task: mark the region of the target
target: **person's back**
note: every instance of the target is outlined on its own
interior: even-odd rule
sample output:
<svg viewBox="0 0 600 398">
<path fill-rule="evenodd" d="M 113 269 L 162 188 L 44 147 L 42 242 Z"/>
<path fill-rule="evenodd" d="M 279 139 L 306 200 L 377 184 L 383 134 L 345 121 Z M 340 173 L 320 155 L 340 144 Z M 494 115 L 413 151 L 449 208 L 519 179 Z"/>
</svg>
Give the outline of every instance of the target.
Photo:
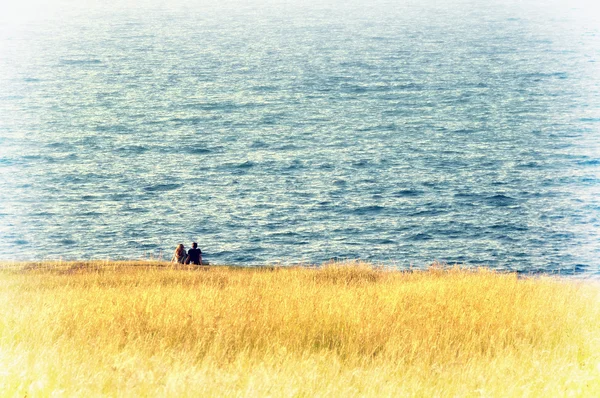
<svg viewBox="0 0 600 398">
<path fill-rule="evenodd" d="M 187 256 L 185 249 L 183 244 L 179 244 L 174 253 L 172 260 L 173 263 L 178 263 L 183 264 Z"/>
<path fill-rule="evenodd" d="M 201 265 L 202 263 L 202 254 L 201 250 L 197 247 L 197 243 L 195 242 L 193 243 L 192 244 L 192 248 L 188 250 L 186 263 L 189 264 Z"/>
</svg>

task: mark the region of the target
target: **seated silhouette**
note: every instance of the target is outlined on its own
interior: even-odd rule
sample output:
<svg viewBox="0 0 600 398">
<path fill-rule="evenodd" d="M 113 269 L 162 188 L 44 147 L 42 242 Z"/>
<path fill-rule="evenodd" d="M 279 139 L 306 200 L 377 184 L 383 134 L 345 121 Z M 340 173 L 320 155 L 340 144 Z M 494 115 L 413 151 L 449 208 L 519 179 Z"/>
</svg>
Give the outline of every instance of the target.
<svg viewBox="0 0 600 398">
<path fill-rule="evenodd" d="M 207 262 L 203 262 L 202 257 L 202 253 L 201 249 L 196 246 L 198 246 L 196 242 L 192 242 L 192 248 L 188 250 L 187 255 L 186 261 L 185 262 L 186 264 L 203 265 L 208 265 L 208 263 Z"/>
<path fill-rule="evenodd" d="M 174 263 L 184 264 L 187 258 L 187 253 L 185 249 L 183 244 L 179 244 L 175 250 L 173 257 L 171 261 Z"/>
</svg>

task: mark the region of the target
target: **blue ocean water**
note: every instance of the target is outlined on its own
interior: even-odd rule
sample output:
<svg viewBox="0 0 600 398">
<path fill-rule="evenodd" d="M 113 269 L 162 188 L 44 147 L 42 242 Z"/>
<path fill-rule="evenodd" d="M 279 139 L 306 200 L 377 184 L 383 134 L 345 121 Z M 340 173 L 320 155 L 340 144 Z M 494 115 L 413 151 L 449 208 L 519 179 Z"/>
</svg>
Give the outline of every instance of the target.
<svg viewBox="0 0 600 398">
<path fill-rule="evenodd" d="M 198 241 L 212 264 L 320 263 L 329 259 L 360 259 L 399 267 L 424 266 L 435 260 L 518 271 L 600 275 L 600 13 L 591 12 L 592 2 L 552 1 L 323 1 L 294 2 L 276 1 L 121 1 L 96 3 L 55 0 L 30 8 L 4 9 L 0 22 L 0 260 L 168 257 L 178 243 Z"/>
</svg>

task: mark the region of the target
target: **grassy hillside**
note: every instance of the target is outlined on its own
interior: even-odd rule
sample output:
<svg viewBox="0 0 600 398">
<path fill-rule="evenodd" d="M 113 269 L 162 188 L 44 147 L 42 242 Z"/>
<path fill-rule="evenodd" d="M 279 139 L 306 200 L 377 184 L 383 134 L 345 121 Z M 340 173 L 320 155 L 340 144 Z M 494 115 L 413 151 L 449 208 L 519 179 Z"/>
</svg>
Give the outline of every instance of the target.
<svg viewBox="0 0 600 398">
<path fill-rule="evenodd" d="M 317 269 L 297 268 L 244 269 L 223 267 L 174 269 L 162 263 L 120 262 L 5 264 L 0 271 L 0 390 L 3 396 L 225 396 L 596 396 L 600 394 L 600 289 L 592 284 L 547 278 L 524 279 L 483 269 L 476 271 L 434 268 L 424 271 L 392 272 L 361 264 L 336 264 Z"/>
</svg>

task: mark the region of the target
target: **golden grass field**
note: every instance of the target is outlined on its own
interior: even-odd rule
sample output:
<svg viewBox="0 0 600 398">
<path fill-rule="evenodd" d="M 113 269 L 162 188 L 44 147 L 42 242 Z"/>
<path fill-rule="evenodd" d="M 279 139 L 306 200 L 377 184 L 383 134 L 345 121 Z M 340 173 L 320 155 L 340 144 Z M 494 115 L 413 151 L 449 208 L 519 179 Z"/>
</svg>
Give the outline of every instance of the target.
<svg viewBox="0 0 600 398">
<path fill-rule="evenodd" d="M 465 396 L 600 397 L 600 287 L 590 282 L 567 281 L 549 277 L 525 278 L 489 271 L 434 267 L 424 271 L 391 271 L 357 263 L 324 265 L 318 268 L 256 268 L 212 267 L 208 269 L 178 268 L 155 262 L 83 262 L 75 263 L 5 264 L 0 267 L 0 397 L 88 396 L 299 396 L 412 396 L 461 397 Z"/>
</svg>

